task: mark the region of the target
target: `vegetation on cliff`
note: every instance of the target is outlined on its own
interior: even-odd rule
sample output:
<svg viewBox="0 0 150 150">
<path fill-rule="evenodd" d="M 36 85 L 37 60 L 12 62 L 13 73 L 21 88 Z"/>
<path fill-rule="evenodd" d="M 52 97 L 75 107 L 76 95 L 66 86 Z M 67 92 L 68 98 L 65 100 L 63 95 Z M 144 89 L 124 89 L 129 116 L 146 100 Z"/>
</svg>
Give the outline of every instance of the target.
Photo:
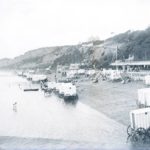
<svg viewBox="0 0 150 150">
<path fill-rule="evenodd" d="M 48 67 L 55 68 L 57 64 L 66 65 L 73 63 L 81 63 L 86 65 L 87 66 L 99 68 L 101 67 L 105 67 L 109 66 L 110 63 L 116 60 L 116 52 L 117 54 L 117 59 L 119 59 L 123 61 L 127 59 L 132 56 L 133 60 L 150 60 L 150 28 L 145 29 L 147 30 L 137 31 L 130 31 L 130 30 L 124 33 L 119 34 L 104 41 L 98 40 L 81 43 L 77 45 L 66 46 L 46 47 L 33 50 L 26 52 L 24 55 L 18 56 L 13 59 L 1 59 L 0 62 L 0 68 L 10 68 L 14 69 L 25 68 L 44 68 Z"/>
</svg>

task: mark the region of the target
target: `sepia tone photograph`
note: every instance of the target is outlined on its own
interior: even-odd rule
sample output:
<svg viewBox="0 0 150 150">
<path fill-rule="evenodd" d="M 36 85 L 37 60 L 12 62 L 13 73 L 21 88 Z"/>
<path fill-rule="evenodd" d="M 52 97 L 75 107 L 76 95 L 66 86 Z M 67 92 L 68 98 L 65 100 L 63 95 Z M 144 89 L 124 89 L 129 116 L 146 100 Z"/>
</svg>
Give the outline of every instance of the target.
<svg viewBox="0 0 150 150">
<path fill-rule="evenodd" d="M 150 0 L 0 0 L 0 150 L 150 150 Z"/>
</svg>

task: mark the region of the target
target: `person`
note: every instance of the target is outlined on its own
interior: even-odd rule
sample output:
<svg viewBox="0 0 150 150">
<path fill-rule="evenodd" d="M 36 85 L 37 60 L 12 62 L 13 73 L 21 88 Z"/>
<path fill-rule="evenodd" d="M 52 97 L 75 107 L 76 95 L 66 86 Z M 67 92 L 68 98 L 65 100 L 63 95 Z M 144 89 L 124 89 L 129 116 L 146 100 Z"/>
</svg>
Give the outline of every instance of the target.
<svg viewBox="0 0 150 150">
<path fill-rule="evenodd" d="M 55 82 L 57 82 L 57 77 L 55 73 Z"/>
<path fill-rule="evenodd" d="M 13 103 L 13 111 L 16 112 L 17 112 L 17 102 Z"/>
</svg>

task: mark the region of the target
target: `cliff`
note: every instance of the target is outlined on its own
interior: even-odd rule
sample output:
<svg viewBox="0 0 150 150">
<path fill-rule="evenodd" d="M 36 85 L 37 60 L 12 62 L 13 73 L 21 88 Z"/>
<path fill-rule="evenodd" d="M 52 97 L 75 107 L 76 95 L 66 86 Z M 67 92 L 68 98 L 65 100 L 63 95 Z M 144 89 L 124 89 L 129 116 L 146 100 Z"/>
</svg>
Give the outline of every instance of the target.
<svg viewBox="0 0 150 150">
<path fill-rule="evenodd" d="M 116 57 L 116 51 L 117 53 L 117 59 L 124 60 L 129 58 L 129 56 L 133 56 L 133 59 L 142 61 L 143 60 L 150 60 L 150 28 L 145 29 L 147 30 L 137 31 L 130 31 L 130 30 L 124 33 L 119 34 L 103 41 L 98 40 L 96 41 L 85 42 L 77 45 L 64 46 L 48 47 L 41 48 L 34 50 L 29 51 L 24 54 L 20 56 L 18 56 L 13 59 L 1 59 L 0 62 L 0 68 L 14 69 L 33 68 L 45 68 L 50 66 L 54 68 L 59 64 L 64 65 L 74 63 L 83 63 L 87 65 L 92 67 L 94 66 L 97 68 L 103 67 L 107 67 L 111 62 L 115 61 Z"/>
</svg>

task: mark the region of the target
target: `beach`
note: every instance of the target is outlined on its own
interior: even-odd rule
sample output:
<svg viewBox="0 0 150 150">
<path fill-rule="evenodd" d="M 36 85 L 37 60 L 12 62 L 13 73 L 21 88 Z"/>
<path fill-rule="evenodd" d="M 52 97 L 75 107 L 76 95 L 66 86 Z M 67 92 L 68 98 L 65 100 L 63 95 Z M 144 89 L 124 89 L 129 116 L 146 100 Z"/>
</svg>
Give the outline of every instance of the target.
<svg viewBox="0 0 150 150">
<path fill-rule="evenodd" d="M 53 94 L 48 97 L 44 97 L 43 91 L 29 92 L 24 92 L 22 88 L 33 86 L 29 80 L 28 82 L 25 78 L 10 74 L 9 76 L 4 75 L 0 77 L 1 84 L 0 89 L 0 94 L 1 98 L 0 103 L 0 116 L 1 120 L 0 129 L 0 148 L 5 150 L 20 149 L 39 149 L 39 147 L 45 149 L 65 149 L 85 149 L 132 149 L 130 143 L 126 143 L 127 136 L 126 129 L 129 124 L 129 110 L 136 108 L 137 89 L 145 86 L 142 82 L 132 82 L 128 84 L 114 83 L 106 81 L 99 81 L 99 83 L 93 83 L 90 81 L 77 82 L 76 84 L 78 91 L 79 99 L 76 105 L 65 104 L 64 101 Z M 15 101 L 17 103 L 17 107 L 16 111 L 13 111 L 13 105 Z"/>
<path fill-rule="evenodd" d="M 79 89 L 80 101 L 103 113 L 107 116 L 126 126 L 128 126 L 130 123 L 129 116 L 129 112 L 134 109 L 137 109 L 136 100 L 137 102 L 138 95 L 137 91 L 138 89 L 146 87 L 146 85 L 141 81 L 136 81 L 130 82 L 126 84 L 122 84 L 121 82 L 103 81 L 99 81 L 99 83 L 92 83 L 92 81 L 87 81 L 85 82 L 79 82 Z"/>
</svg>

